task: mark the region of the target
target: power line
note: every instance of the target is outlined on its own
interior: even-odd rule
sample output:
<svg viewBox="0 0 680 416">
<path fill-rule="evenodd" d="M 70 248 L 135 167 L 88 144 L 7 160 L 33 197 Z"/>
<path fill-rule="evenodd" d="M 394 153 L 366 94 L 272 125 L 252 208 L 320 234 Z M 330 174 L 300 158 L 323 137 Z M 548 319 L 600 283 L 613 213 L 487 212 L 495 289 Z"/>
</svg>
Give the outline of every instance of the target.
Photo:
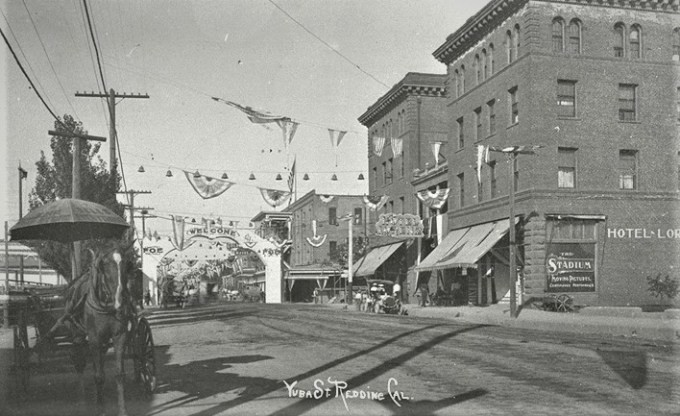
<svg viewBox="0 0 680 416">
<path fill-rule="evenodd" d="M 43 50 L 50 66 L 60 87 L 66 98 L 67 102 L 77 119 L 80 119 L 75 109 L 70 101 L 63 85 L 57 73 L 51 60 L 41 36 L 40 35 L 34 20 L 31 13 L 28 8 L 25 0 L 21 0 L 25 8 Z"/>
<path fill-rule="evenodd" d="M 102 84 L 104 91 L 107 91 L 106 84 L 105 85 L 104 75 L 101 63 L 100 55 L 98 47 L 94 33 L 92 22 L 91 20 L 87 3 L 87 0 L 83 0 L 83 4 L 87 19 L 89 30 L 90 35 L 95 51 L 96 58 L 100 76 L 101 78 Z"/>
<path fill-rule="evenodd" d="M 58 123 L 68 129 L 66 126 L 59 118 L 49 106 L 40 93 L 27 73 L 17 56 L 7 38 L 4 32 L 0 27 L 0 33 L 8 47 L 20 69 L 28 81 L 32 88 L 35 93 L 48 111 Z"/>
<path fill-rule="evenodd" d="M 272 0 L 268 0 L 268 1 L 304 30 L 322 43 L 338 55 L 351 64 L 363 73 L 371 78 L 385 87 L 389 89 L 390 87 L 373 75 L 369 73 L 362 68 L 340 52 L 324 40 L 322 39 L 306 27 L 292 16 L 285 10 L 277 4 Z"/>
</svg>

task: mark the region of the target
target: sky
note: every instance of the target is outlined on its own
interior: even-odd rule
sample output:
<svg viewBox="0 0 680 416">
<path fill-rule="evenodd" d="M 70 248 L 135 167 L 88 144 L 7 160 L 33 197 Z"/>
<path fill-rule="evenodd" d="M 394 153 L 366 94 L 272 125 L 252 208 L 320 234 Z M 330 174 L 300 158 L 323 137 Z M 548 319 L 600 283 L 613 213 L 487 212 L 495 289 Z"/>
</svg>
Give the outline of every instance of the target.
<svg viewBox="0 0 680 416">
<path fill-rule="evenodd" d="M 117 92 L 149 94 L 149 99 L 117 99 L 116 121 L 126 189 L 152 191 L 135 197 L 135 205 L 155 208 L 150 212 L 166 218 L 173 214 L 194 218 L 213 217 L 245 223 L 262 210 L 276 210 L 265 203 L 258 188 L 286 190 L 287 169 L 296 161 L 298 198 L 314 188 L 319 194 L 367 194 L 368 182 L 356 180 L 361 172 L 367 176 L 367 130 L 356 119 L 409 72 L 444 73 L 446 69 L 431 53 L 487 2 L 464 0 L 118 0 L 87 0 L 88 9 L 94 25 L 106 87 Z M 1 0 L 0 25 L 40 93 L 57 115 L 72 114 L 91 135 L 109 137 L 109 120 L 105 103 L 101 98 L 75 97 L 76 92 L 102 92 L 95 54 L 89 35 L 82 0 Z M 42 149 L 50 159 L 48 131 L 55 124 L 3 43 L 0 59 L 0 72 L 5 80 L 0 86 L 0 150 L 3 154 L 0 182 L 7 189 L 1 193 L 0 216 L 12 223 L 18 218 L 17 164 L 29 171 L 23 194 L 26 213 L 28 191 L 35 184 L 35 165 Z M 275 124 L 267 128 L 250 122 L 241 111 L 210 98 L 217 97 L 278 115 L 286 116 L 300 123 L 289 149 L 284 148 L 281 131 Z M 192 190 L 182 171 L 220 177 L 225 172 L 235 184 L 219 197 L 204 200 Z M 338 148 L 332 148 L 328 128 L 348 131 Z M 147 229 L 165 232 L 171 228 L 169 220 L 147 220 Z M 108 142 L 99 153 L 108 164 Z M 301 180 L 306 172 L 311 180 Z M 279 173 L 285 180 L 274 180 Z M 252 172 L 257 180 L 247 179 Z M 169 169 L 174 177 L 165 177 Z M 339 181 L 330 181 L 334 173 Z"/>
</svg>

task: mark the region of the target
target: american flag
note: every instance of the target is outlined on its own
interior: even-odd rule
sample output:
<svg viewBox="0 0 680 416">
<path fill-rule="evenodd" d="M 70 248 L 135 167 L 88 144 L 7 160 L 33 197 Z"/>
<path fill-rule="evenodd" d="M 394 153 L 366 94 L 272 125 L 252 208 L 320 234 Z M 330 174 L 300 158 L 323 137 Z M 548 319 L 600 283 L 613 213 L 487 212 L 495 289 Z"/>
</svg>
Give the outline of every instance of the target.
<svg viewBox="0 0 680 416">
<path fill-rule="evenodd" d="M 296 159 L 294 159 L 287 181 L 288 186 L 291 193 L 293 192 L 293 190 L 295 182 L 295 173 Z"/>
</svg>

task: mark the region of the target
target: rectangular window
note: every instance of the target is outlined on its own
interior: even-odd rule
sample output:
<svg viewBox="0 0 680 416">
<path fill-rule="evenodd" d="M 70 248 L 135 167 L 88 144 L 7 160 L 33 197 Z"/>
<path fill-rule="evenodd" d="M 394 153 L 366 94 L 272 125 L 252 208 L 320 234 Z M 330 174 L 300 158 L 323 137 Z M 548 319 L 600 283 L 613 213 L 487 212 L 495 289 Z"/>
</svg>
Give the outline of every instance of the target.
<svg viewBox="0 0 680 416">
<path fill-rule="evenodd" d="M 489 175 L 490 187 L 489 185 L 490 193 L 490 198 L 494 198 L 496 195 L 497 190 L 496 173 L 496 163 L 497 162 L 493 161 L 489 163 Z"/>
<path fill-rule="evenodd" d="M 496 125 L 495 104 L 495 100 L 496 99 L 492 100 L 487 103 L 488 113 L 488 122 L 489 136 L 495 135 L 496 131 Z"/>
<path fill-rule="evenodd" d="M 519 119 L 518 100 L 518 94 L 517 87 L 514 87 L 508 90 L 509 95 L 510 111 L 510 125 L 518 123 Z"/>
<path fill-rule="evenodd" d="M 636 121 L 636 90 L 637 86 L 632 84 L 619 84 L 619 121 Z"/>
<path fill-rule="evenodd" d="M 405 214 L 405 197 L 401 196 L 400 198 L 399 196 L 399 202 L 398 211 L 397 213 L 401 214 Z"/>
<path fill-rule="evenodd" d="M 354 214 L 353 223 L 356 225 L 361 225 L 363 222 L 363 209 L 361 208 L 355 208 L 354 210 Z"/>
<path fill-rule="evenodd" d="M 377 167 L 374 167 L 372 170 L 372 182 L 374 186 L 377 186 L 378 184 L 378 174 Z"/>
<path fill-rule="evenodd" d="M 459 205 L 461 208 L 465 206 L 465 194 L 464 177 L 464 173 L 460 173 L 457 177 L 458 177 L 459 189 Z"/>
<path fill-rule="evenodd" d="M 478 108 L 474 110 L 476 127 L 475 140 L 479 141 L 483 138 L 482 125 L 482 110 L 480 106 L 479 108 Z"/>
<path fill-rule="evenodd" d="M 637 151 L 633 150 L 619 150 L 619 161 L 618 165 L 619 175 L 619 189 L 624 190 L 633 190 L 637 189 L 637 174 L 638 168 L 637 155 Z"/>
<path fill-rule="evenodd" d="M 513 178 L 513 190 L 516 192 L 519 188 L 519 167 L 518 158 L 514 158 L 513 173 L 514 171 Z"/>
<path fill-rule="evenodd" d="M 337 260 L 337 254 L 338 256 L 337 249 L 337 242 L 335 241 L 329 241 L 329 254 L 330 260 Z"/>
<path fill-rule="evenodd" d="M 481 180 L 477 180 L 477 201 L 478 203 L 483 201 L 483 183 Z"/>
<path fill-rule="evenodd" d="M 463 117 L 462 117 L 457 120 L 458 136 L 458 148 L 460 149 L 464 148 L 464 121 Z"/>
<path fill-rule="evenodd" d="M 676 97 L 676 119 L 679 124 L 680 122 L 680 87 L 677 88 Z"/>
<path fill-rule="evenodd" d="M 401 177 L 404 177 L 405 171 L 405 165 L 404 154 L 403 149 L 399 156 L 400 164 L 400 173 Z"/>
<path fill-rule="evenodd" d="M 576 178 L 576 149 L 568 148 L 560 148 L 558 150 L 558 188 L 575 188 Z"/>
<path fill-rule="evenodd" d="M 576 83 L 575 81 L 561 80 L 557 80 L 557 93 L 558 117 L 575 117 L 576 115 L 575 109 L 576 101 L 576 88 L 575 90 Z"/>
<path fill-rule="evenodd" d="M 394 201 L 389 201 L 389 213 L 394 213 Z"/>
<path fill-rule="evenodd" d="M 392 183 L 393 175 L 393 160 L 391 157 L 387 162 L 387 177 L 388 183 Z"/>
<path fill-rule="evenodd" d="M 382 183 L 384 187 L 387 183 L 387 166 L 386 162 L 383 162 L 382 165 Z"/>
<path fill-rule="evenodd" d="M 331 225 L 338 225 L 337 218 L 337 208 L 331 206 L 328 210 L 328 224 Z"/>
</svg>

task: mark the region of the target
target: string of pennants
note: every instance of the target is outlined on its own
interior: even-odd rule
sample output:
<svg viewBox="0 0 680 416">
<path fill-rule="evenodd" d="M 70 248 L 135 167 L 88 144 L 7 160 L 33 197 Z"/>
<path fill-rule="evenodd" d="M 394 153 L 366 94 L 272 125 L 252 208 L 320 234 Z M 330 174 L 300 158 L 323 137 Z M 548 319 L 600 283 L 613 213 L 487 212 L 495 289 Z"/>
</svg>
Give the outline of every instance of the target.
<svg viewBox="0 0 680 416">
<path fill-rule="evenodd" d="M 377 157 L 382 157 L 385 146 L 387 142 L 387 138 L 380 136 L 373 136 L 372 140 L 373 152 Z M 403 138 L 396 138 L 392 137 L 390 140 L 393 156 L 395 159 L 403 156 Z M 431 149 L 435 160 L 435 164 L 439 164 L 440 152 L 443 142 L 439 141 L 431 142 Z"/>
<path fill-rule="evenodd" d="M 186 178 L 196 193 L 203 199 L 210 199 L 221 195 L 233 186 L 236 183 L 225 179 L 216 178 L 201 174 L 197 172 L 193 173 L 187 171 L 183 171 Z M 292 189 L 286 191 L 261 187 L 257 187 L 266 203 L 275 208 L 281 206 L 289 200 L 292 194 Z M 292 178 L 294 175 L 294 164 L 289 176 Z M 290 188 L 293 181 L 289 179 L 288 183 Z"/>
</svg>

